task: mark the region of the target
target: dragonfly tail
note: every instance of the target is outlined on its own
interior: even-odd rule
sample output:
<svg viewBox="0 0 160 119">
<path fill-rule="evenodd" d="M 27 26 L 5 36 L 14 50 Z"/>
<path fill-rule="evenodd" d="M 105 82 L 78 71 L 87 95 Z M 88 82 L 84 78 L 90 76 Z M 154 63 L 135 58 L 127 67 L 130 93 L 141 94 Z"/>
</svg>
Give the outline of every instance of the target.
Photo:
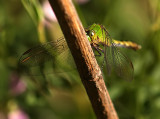
<svg viewBox="0 0 160 119">
<path fill-rule="evenodd" d="M 137 50 L 141 49 L 141 45 L 139 45 L 133 42 L 129 41 L 120 41 L 114 40 L 114 45 L 118 47 L 131 48 L 129 49 Z"/>
</svg>

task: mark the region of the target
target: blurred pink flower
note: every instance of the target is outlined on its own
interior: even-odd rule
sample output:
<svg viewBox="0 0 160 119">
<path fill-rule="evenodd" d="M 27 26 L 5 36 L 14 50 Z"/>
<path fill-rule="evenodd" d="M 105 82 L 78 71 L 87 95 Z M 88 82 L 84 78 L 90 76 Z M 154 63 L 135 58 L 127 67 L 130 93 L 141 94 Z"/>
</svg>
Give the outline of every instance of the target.
<svg viewBox="0 0 160 119">
<path fill-rule="evenodd" d="M 14 72 L 14 73 L 11 74 L 10 79 L 11 79 L 10 82 L 10 88 L 11 92 L 13 95 L 17 95 L 23 93 L 26 89 L 26 83 L 22 80 L 20 80 L 20 78 L 18 74 Z"/>
<path fill-rule="evenodd" d="M 49 23 L 47 22 L 57 22 L 57 19 L 53 10 L 51 6 L 47 0 L 45 1 L 44 1 L 42 6 L 44 14 L 45 18 L 44 22 L 48 25 Z M 91 0 L 74 0 L 79 4 L 84 4 L 90 1 Z"/>
<path fill-rule="evenodd" d="M 19 109 L 12 111 L 8 114 L 8 119 L 29 119 L 28 115 L 26 113 Z"/>
<path fill-rule="evenodd" d="M 43 9 L 45 17 L 46 18 L 51 21 L 53 21 L 57 22 L 57 19 L 48 1 L 45 1 L 43 4 Z"/>
</svg>

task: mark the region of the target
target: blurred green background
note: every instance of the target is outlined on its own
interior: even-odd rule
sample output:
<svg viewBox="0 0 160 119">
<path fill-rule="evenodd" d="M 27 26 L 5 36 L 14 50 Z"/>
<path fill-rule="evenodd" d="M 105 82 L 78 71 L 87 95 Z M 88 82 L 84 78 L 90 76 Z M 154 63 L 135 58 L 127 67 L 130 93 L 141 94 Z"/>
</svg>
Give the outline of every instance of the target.
<svg viewBox="0 0 160 119">
<path fill-rule="evenodd" d="M 39 1 L 37 0 L 9 0 L 11 1 L 1 0 L 0 3 L 0 77 L 0 119 L 78 119 L 91 119 L 96 118 L 84 88 L 83 87 L 77 72 L 74 71 L 56 74 L 41 75 L 37 76 L 27 75 L 21 71 L 24 69 L 19 69 L 18 62 L 21 55 L 28 49 L 42 43 L 56 39 L 63 36 L 57 21 L 49 6 L 48 2 L 44 0 Z M 117 112 L 121 119 L 160 119 L 160 41 L 160 0 L 80 0 L 75 0 L 73 1 L 84 27 L 86 27 L 94 23 L 99 23 L 104 25 L 107 29 L 112 37 L 118 40 L 128 40 L 142 45 L 142 49 L 138 51 L 133 51 L 129 49 L 124 50 L 127 56 L 131 59 L 134 66 L 134 79 L 131 83 L 113 76 L 106 83 Z"/>
</svg>

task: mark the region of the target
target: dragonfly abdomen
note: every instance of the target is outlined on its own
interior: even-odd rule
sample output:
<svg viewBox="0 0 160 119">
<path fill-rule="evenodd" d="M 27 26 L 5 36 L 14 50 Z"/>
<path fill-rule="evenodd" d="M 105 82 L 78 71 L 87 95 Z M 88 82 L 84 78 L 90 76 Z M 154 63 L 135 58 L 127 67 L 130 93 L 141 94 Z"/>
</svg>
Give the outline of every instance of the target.
<svg viewBox="0 0 160 119">
<path fill-rule="evenodd" d="M 130 41 L 120 41 L 114 40 L 114 44 L 113 42 L 114 46 L 118 47 L 122 47 L 129 48 L 136 50 L 141 49 L 141 46 L 137 44 Z"/>
</svg>

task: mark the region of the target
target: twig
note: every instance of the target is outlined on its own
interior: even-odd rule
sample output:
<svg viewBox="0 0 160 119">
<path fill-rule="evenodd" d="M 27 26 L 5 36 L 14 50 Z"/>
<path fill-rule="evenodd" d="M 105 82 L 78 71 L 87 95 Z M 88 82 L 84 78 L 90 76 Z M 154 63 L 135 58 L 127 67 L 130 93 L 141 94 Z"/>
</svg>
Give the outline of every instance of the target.
<svg viewBox="0 0 160 119">
<path fill-rule="evenodd" d="M 74 7 L 71 1 L 72 0 L 49 0 L 50 3 L 55 13 L 57 18 L 65 37 L 72 54 L 76 64 L 78 70 L 82 81 L 91 102 L 94 110 L 98 119 L 118 119 L 118 117 L 113 105 L 106 87 L 103 78 L 101 71 L 98 65 L 91 47 L 81 23 L 78 17 Z"/>
</svg>

